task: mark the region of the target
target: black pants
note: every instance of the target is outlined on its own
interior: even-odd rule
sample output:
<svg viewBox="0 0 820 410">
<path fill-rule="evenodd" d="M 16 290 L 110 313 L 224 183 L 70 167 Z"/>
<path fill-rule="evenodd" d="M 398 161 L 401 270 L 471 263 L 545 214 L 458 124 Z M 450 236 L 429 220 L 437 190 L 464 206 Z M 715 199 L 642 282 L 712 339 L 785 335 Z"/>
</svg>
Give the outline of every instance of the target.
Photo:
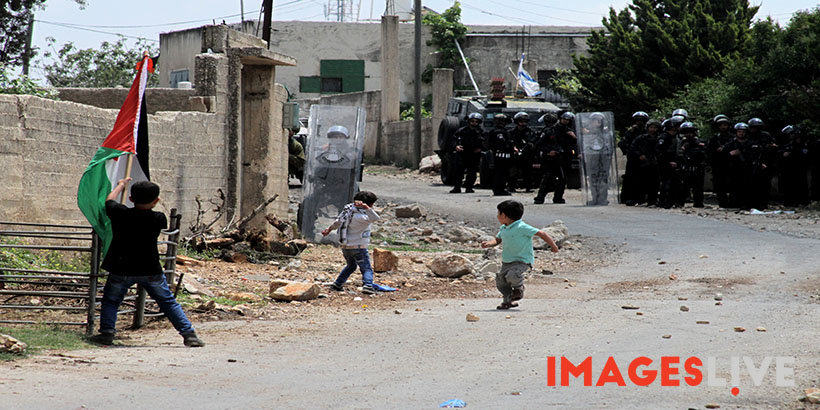
<svg viewBox="0 0 820 410">
<path fill-rule="evenodd" d="M 625 168 L 625 172 L 622 179 L 621 192 L 621 196 L 620 200 L 625 203 L 628 201 L 637 202 L 636 195 L 638 181 L 637 172 L 638 171 L 632 161 L 627 160 Z"/>
<path fill-rule="evenodd" d="M 543 173 L 538 192 L 535 198 L 536 200 L 543 201 L 549 192 L 554 192 L 553 201 L 563 199 L 563 197 L 566 185 L 566 180 L 563 168 L 560 162 L 550 162 L 544 161 L 541 166 L 541 169 Z"/>
<path fill-rule="evenodd" d="M 704 169 L 697 169 L 695 170 L 690 170 L 682 171 L 680 175 L 682 184 L 678 199 L 675 201 L 679 205 L 683 203 L 686 197 L 691 192 L 694 207 L 703 207 L 704 191 Z"/>
<path fill-rule="evenodd" d="M 468 153 L 462 152 L 460 153 L 452 153 L 450 160 L 450 174 L 454 179 L 454 188 L 459 189 L 463 186 L 467 189 L 472 189 L 475 184 L 479 167 L 481 153 Z"/>
<path fill-rule="evenodd" d="M 730 206 L 733 207 L 748 210 L 753 206 L 752 200 L 753 194 L 752 171 L 746 167 L 738 167 L 730 170 L 730 177 L 729 200 Z"/>
<path fill-rule="evenodd" d="M 496 156 L 494 159 L 493 180 L 493 194 L 500 194 L 507 193 L 506 188 L 509 178 L 509 169 L 510 161 L 509 159 Z"/>
<path fill-rule="evenodd" d="M 634 175 L 635 179 L 633 200 L 636 204 L 645 203 L 649 205 L 656 205 L 658 200 L 659 180 L 658 170 L 656 166 L 652 165 L 648 165 L 638 168 Z"/>
<path fill-rule="evenodd" d="M 729 187 L 729 178 L 728 171 L 724 166 L 712 165 L 712 172 L 713 190 L 717 196 L 719 208 L 725 208 L 730 206 L 728 191 Z"/>
<path fill-rule="evenodd" d="M 676 169 L 672 168 L 668 165 L 660 166 L 660 189 L 658 202 L 658 206 L 666 208 L 671 208 L 675 203 L 677 194 L 676 193 L 680 191 L 680 181 Z"/>
<path fill-rule="evenodd" d="M 785 168 L 781 173 L 779 180 L 779 185 L 783 198 L 784 205 L 789 206 L 807 205 L 809 202 L 807 174 L 807 169 L 804 167 Z"/>
</svg>

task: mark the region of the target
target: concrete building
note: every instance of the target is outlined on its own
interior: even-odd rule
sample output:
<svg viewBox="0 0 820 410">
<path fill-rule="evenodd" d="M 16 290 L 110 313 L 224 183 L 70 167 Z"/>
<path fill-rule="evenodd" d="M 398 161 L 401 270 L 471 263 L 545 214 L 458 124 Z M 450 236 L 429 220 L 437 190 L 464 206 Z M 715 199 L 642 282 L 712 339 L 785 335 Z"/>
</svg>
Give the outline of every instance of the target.
<svg viewBox="0 0 820 410">
<path fill-rule="evenodd" d="M 381 56 L 381 29 L 379 23 L 276 21 L 273 25 L 270 50 L 293 57 L 300 62 L 296 67 L 283 67 L 277 70 L 277 80 L 298 98 L 312 98 L 330 94 L 380 90 L 382 77 Z M 509 91 L 514 87 L 513 75 L 508 69 L 516 71 L 522 51 L 528 51 L 528 72 L 545 83 L 558 69 L 573 68 L 572 55 L 587 53 L 586 41 L 594 27 L 533 26 L 527 28 L 527 33 L 522 35 L 520 27 L 506 26 L 471 26 L 462 47 L 466 56 L 471 60 L 470 66 L 479 88 L 486 93 L 491 77 L 507 78 Z M 193 52 L 199 52 L 198 44 L 199 28 L 161 34 L 160 87 L 172 87 L 183 78 L 193 81 L 190 68 Z M 413 102 L 413 48 L 414 26 L 412 22 L 401 22 L 399 26 L 399 85 L 400 101 Z M 426 26 L 422 35 L 422 67 L 436 64 L 435 47 L 425 45 L 431 38 L 430 30 Z M 455 89 L 473 89 L 464 66 L 455 68 Z M 244 27 L 245 32 L 256 33 L 255 25 L 248 21 Z M 422 96 L 431 94 L 431 84 L 422 84 Z"/>
</svg>

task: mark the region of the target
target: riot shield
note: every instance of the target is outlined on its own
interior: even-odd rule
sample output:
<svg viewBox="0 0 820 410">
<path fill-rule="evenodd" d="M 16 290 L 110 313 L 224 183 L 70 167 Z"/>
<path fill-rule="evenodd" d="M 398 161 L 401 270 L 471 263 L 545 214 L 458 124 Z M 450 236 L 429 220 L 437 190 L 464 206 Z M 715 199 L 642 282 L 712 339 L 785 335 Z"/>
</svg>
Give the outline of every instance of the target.
<svg viewBox="0 0 820 410">
<path fill-rule="evenodd" d="M 575 120 L 575 125 L 581 159 L 581 178 L 585 204 L 589 206 L 607 205 L 613 201 L 618 201 L 619 189 L 613 125 L 613 114 L 610 112 L 576 113 Z"/>
<path fill-rule="evenodd" d="M 363 108 L 347 106 L 313 105 L 310 110 L 308 133 L 305 150 L 306 154 L 303 189 L 303 198 L 299 211 L 300 229 L 305 239 L 316 242 L 339 243 L 336 231 L 327 237 L 323 237 L 320 232 L 332 223 L 346 204 L 352 202 L 353 195 L 358 191 L 358 183 L 363 150 L 365 123 L 365 112 Z"/>
</svg>

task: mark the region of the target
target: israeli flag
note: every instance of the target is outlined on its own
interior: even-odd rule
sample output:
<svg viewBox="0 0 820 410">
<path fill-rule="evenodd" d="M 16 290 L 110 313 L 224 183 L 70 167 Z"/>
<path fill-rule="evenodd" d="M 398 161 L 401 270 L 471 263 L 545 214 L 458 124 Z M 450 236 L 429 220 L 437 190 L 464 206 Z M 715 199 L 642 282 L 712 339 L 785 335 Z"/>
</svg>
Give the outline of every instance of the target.
<svg viewBox="0 0 820 410">
<path fill-rule="evenodd" d="M 540 87 L 537 81 L 533 80 L 532 78 L 524 68 L 523 63 L 525 54 L 522 54 L 518 70 L 518 83 L 526 93 L 529 97 L 537 96 L 541 94 Z"/>
</svg>

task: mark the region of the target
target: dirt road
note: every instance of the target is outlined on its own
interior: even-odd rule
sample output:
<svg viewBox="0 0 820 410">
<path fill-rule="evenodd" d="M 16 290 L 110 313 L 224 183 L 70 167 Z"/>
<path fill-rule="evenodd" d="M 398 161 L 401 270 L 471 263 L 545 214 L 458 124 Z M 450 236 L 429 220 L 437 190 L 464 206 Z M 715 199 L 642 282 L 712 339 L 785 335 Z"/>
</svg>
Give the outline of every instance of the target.
<svg viewBox="0 0 820 410">
<path fill-rule="evenodd" d="M 183 348 L 180 337 L 166 326 L 144 331 L 126 347 L 74 351 L 62 356 L 51 355 L 0 366 L 0 408 L 193 408 L 202 409 L 277 408 L 408 409 L 437 408 L 440 402 L 456 398 L 467 401 L 467 408 L 486 409 L 525 408 L 688 409 L 719 403 L 721 409 L 802 408 L 816 406 L 797 402 L 803 389 L 818 384 L 818 271 L 820 256 L 817 240 L 751 229 L 738 224 L 656 210 L 616 206 L 589 208 L 571 202 L 564 205 L 526 206 L 525 220 L 540 227 L 560 218 L 573 233 L 604 238 L 625 251 L 617 264 L 590 272 L 574 273 L 549 285 L 530 286 L 518 311 L 496 311 L 498 299 L 428 300 L 406 303 L 399 311 L 339 308 L 295 314 L 273 321 L 210 322 L 198 326 L 208 345 L 200 350 Z M 446 187 L 370 175 L 362 186 L 390 200 L 418 202 L 443 214 L 493 225 L 497 200 L 484 191 L 456 196 L 446 194 Z M 660 370 L 661 356 L 697 357 L 703 360 L 703 381 L 698 386 L 662 386 L 659 379 L 645 387 L 636 386 L 628 376 L 629 362 L 644 355 L 654 361 L 646 369 Z M 548 387 L 548 356 L 566 357 L 576 364 L 591 356 L 593 386 L 583 386 L 582 380 L 573 378 L 567 386 Z M 742 357 L 758 368 L 769 357 L 785 357 L 785 379 L 795 381 L 792 387 L 777 387 L 774 361 L 756 386 Z M 608 357 L 615 359 L 627 385 L 594 386 Z M 732 356 L 741 362 L 739 385 L 730 382 Z M 669 378 L 680 381 L 687 375 L 678 363 Z M 707 359 L 714 358 L 714 375 L 707 375 Z M 481 317 L 478 322 L 466 322 L 467 312 Z M 707 381 L 718 383 L 718 378 L 726 379 L 724 386 L 708 386 Z"/>
</svg>

